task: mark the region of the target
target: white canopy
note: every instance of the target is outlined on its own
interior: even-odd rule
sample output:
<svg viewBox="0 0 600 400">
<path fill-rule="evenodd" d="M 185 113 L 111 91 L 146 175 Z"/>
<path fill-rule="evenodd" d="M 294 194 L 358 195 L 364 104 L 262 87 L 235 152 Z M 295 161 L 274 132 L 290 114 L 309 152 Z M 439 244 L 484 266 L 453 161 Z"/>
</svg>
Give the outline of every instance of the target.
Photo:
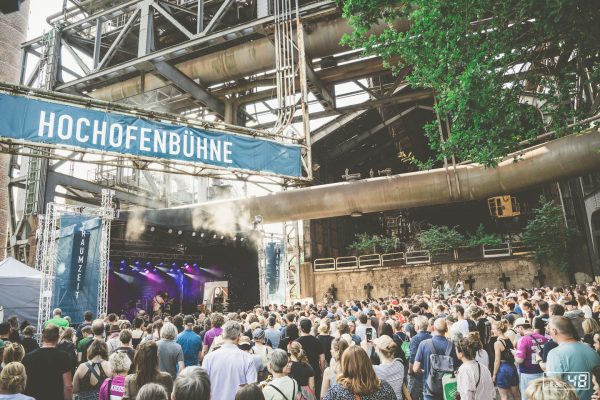
<svg viewBox="0 0 600 400">
<path fill-rule="evenodd" d="M 4 309 L 4 317 L 14 315 L 18 316 L 20 321 L 28 321 L 33 324 L 37 324 L 39 295 L 42 273 L 11 257 L 9 257 L 0 262 L 0 304 Z"/>
</svg>

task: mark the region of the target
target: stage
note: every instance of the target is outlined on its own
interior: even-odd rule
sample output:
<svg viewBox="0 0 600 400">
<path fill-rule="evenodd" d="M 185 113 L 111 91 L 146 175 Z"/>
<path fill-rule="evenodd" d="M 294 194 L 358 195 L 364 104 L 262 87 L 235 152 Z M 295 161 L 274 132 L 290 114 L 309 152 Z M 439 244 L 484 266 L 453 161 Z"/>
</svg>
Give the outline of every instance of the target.
<svg viewBox="0 0 600 400">
<path fill-rule="evenodd" d="M 118 219 L 113 220 L 111 231 L 109 287 L 108 292 L 108 312 L 132 316 L 138 308 L 151 312 L 153 299 L 158 292 L 167 292 L 170 299 L 170 314 L 196 312 L 200 305 L 211 305 L 216 296 L 216 308 L 222 300 L 227 301 L 227 309 L 232 311 L 248 309 L 259 304 L 258 255 L 253 232 L 225 232 L 161 225 L 147 221 L 140 222 L 126 213 L 122 213 Z"/>
</svg>

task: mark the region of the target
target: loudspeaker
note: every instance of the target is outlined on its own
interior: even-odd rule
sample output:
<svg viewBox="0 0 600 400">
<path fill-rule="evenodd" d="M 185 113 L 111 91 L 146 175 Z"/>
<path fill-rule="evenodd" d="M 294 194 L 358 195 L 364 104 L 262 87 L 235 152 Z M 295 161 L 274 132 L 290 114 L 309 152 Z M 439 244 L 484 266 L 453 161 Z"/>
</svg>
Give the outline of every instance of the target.
<svg viewBox="0 0 600 400">
<path fill-rule="evenodd" d="M 20 3 L 24 0 L 0 0 L 0 11 L 5 14 L 11 13 L 14 12 L 19 11 L 20 7 Z"/>
</svg>

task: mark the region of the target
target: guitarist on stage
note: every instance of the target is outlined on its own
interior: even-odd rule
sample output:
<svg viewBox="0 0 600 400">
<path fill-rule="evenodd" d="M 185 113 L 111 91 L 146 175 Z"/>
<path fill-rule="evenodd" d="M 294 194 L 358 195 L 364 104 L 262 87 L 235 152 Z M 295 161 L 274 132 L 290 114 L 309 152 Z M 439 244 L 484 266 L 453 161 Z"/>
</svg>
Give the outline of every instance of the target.
<svg viewBox="0 0 600 400">
<path fill-rule="evenodd" d="M 153 316 L 157 316 L 157 315 L 162 317 L 163 312 L 165 303 L 163 292 L 159 291 L 158 291 L 152 300 L 152 304 Z"/>
</svg>

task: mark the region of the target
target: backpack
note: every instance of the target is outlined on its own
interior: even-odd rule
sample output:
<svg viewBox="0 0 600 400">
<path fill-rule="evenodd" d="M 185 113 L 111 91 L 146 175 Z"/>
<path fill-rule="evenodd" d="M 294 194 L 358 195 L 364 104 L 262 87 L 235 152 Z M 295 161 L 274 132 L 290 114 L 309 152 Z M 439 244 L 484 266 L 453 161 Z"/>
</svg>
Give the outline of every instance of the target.
<svg viewBox="0 0 600 400">
<path fill-rule="evenodd" d="M 406 335 L 407 340 L 403 340 L 401 336 L 398 333 L 394 334 L 394 341 L 398 344 L 399 342 L 400 346 L 399 344 L 400 349 L 404 355 L 405 359 L 405 360 L 409 360 L 410 356 L 410 339 Z"/>
<path fill-rule="evenodd" d="M 425 345 L 428 346 L 431 353 L 429 356 L 429 361 L 428 376 L 424 384 L 424 391 L 431 396 L 438 396 L 443 394 L 443 386 L 442 379 L 444 375 L 453 373 L 454 360 L 450 355 L 452 348 L 452 343 L 448 343 L 444 354 L 437 354 L 432 339 L 424 340 Z"/>
<path fill-rule="evenodd" d="M 296 381 L 292 378 L 294 386 L 293 395 L 292 399 L 288 399 L 282 391 L 273 384 L 267 384 L 281 394 L 282 397 L 286 400 L 316 400 L 316 395 L 309 386 L 300 387 L 298 391 L 296 391 Z"/>
<path fill-rule="evenodd" d="M 476 332 L 477 330 L 476 322 L 471 319 L 467 319 L 468 327 L 469 332 Z"/>
</svg>

